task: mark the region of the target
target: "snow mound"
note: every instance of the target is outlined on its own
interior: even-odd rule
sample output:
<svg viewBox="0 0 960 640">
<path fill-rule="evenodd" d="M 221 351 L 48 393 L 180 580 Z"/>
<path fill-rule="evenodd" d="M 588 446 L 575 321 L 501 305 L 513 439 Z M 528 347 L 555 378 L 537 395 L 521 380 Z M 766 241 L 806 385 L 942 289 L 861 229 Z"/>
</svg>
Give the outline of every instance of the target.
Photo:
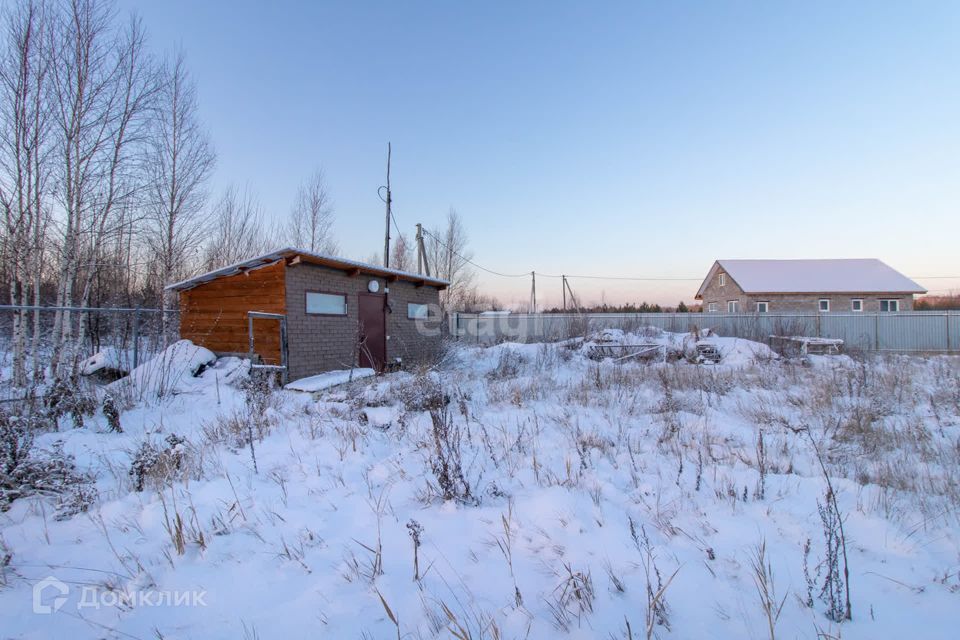
<svg viewBox="0 0 960 640">
<path fill-rule="evenodd" d="M 355 380 L 370 377 L 376 373 L 372 368 L 359 368 L 350 370 L 335 370 L 297 380 L 286 385 L 284 389 L 305 392 L 315 392 L 319 391 Z"/>
<path fill-rule="evenodd" d="M 133 369 L 127 377 L 113 383 L 110 387 L 125 385 L 131 388 L 138 396 L 152 395 L 158 397 L 191 392 L 209 383 L 196 377 L 206 368 L 217 360 L 213 352 L 203 347 L 196 345 L 189 340 L 181 340 L 172 344 L 150 360 Z"/>
<path fill-rule="evenodd" d="M 720 353 L 721 359 L 719 364 L 728 367 L 741 367 L 753 365 L 763 361 L 777 360 L 779 356 L 765 344 L 740 338 L 713 336 L 700 340 L 700 344 L 713 344 Z"/>
</svg>

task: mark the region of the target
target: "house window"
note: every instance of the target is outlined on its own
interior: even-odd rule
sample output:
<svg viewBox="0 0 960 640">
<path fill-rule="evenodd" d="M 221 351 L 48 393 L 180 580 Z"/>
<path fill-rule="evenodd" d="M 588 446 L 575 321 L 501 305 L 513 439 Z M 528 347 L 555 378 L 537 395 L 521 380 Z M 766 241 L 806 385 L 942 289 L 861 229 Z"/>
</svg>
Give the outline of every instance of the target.
<svg viewBox="0 0 960 640">
<path fill-rule="evenodd" d="M 717 303 L 715 302 L 709 302 L 707 307 L 707 311 L 710 313 L 716 313 L 717 311 Z"/>
<path fill-rule="evenodd" d="M 830 299 L 820 299 L 818 303 L 819 307 L 819 311 L 825 313 L 830 311 Z"/>
<path fill-rule="evenodd" d="M 739 301 L 735 300 L 727 301 L 727 313 L 739 313 Z"/>
<path fill-rule="evenodd" d="M 863 299 L 851 299 L 851 312 L 863 312 Z"/>
<path fill-rule="evenodd" d="M 880 300 L 880 312 L 899 312 L 899 299 L 890 299 L 888 300 Z"/>
<path fill-rule="evenodd" d="M 722 272 L 720 273 L 719 274 L 719 286 L 723 288 L 726 284 L 726 274 Z"/>
<path fill-rule="evenodd" d="M 407 315 L 408 319 L 423 319 L 429 317 L 429 308 L 427 304 L 408 303 L 407 308 Z"/>
<path fill-rule="evenodd" d="M 756 303 L 756 313 L 767 313 L 768 311 L 769 303 L 766 301 L 760 301 Z"/>
<path fill-rule="evenodd" d="M 313 315 L 335 315 L 342 316 L 347 315 L 347 302 L 346 295 L 342 294 L 333 294 L 317 292 L 306 292 L 306 313 Z"/>
</svg>

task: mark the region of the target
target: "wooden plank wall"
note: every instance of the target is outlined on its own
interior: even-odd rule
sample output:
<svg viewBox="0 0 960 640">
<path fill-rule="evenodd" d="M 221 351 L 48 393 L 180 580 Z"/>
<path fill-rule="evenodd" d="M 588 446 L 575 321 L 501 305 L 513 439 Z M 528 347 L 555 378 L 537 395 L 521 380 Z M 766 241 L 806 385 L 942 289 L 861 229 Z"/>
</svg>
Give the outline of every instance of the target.
<svg viewBox="0 0 960 640">
<path fill-rule="evenodd" d="M 247 311 L 286 314 L 285 264 L 282 260 L 277 263 L 232 276 L 223 277 L 180 293 L 181 325 L 180 333 L 182 337 L 216 352 L 248 353 L 249 349 Z M 275 320 L 257 319 L 254 323 L 255 349 L 265 364 L 281 364 L 280 323 Z"/>
</svg>

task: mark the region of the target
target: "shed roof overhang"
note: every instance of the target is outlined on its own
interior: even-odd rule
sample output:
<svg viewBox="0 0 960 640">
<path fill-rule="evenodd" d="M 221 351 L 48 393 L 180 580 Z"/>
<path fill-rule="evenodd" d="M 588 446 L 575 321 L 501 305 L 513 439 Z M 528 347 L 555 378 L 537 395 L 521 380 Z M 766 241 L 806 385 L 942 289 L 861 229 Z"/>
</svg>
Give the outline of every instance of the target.
<svg viewBox="0 0 960 640">
<path fill-rule="evenodd" d="M 185 291 L 217 279 L 243 273 L 284 260 L 288 265 L 303 264 L 312 264 L 342 271 L 351 276 L 367 275 L 384 278 L 391 282 L 401 281 L 410 282 L 417 286 L 430 286 L 442 290 L 450 286 L 448 281 L 409 272 L 397 270 L 294 248 L 284 248 L 264 254 L 172 284 L 167 285 L 165 289 L 171 291 Z"/>
</svg>

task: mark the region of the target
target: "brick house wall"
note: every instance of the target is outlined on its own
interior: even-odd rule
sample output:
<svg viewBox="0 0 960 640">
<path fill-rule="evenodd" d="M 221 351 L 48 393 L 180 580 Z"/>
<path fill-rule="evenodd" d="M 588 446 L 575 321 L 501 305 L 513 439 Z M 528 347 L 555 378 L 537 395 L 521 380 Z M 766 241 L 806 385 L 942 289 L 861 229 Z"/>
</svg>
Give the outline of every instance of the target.
<svg viewBox="0 0 960 640">
<path fill-rule="evenodd" d="M 725 286 L 720 286 L 718 277 L 720 272 L 712 274 L 709 283 L 702 293 L 703 312 L 708 312 L 710 303 L 716 303 L 716 313 L 727 313 L 727 302 L 734 300 L 739 301 L 739 312 L 754 312 L 753 304 L 748 307 L 749 298 L 737 284 L 727 275 Z"/>
<path fill-rule="evenodd" d="M 727 274 L 725 286 L 719 285 L 719 274 L 724 272 L 719 270 L 710 276 L 710 281 L 703 290 L 702 299 L 704 312 L 708 312 L 710 302 L 716 303 L 716 313 L 727 313 L 727 302 L 734 300 L 739 301 L 739 313 L 755 313 L 757 302 L 768 302 L 768 312 L 773 313 L 818 312 L 820 299 L 830 299 L 830 312 L 852 312 L 852 300 L 859 299 L 863 301 L 863 312 L 880 312 L 880 300 L 899 300 L 899 311 L 913 311 L 914 298 L 912 294 L 893 293 L 885 294 L 852 292 L 848 293 L 805 293 L 787 294 L 777 293 L 763 294 L 745 293 L 737 283 Z"/>
<path fill-rule="evenodd" d="M 391 310 L 387 315 L 387 357 L 390 362 L 400 357 L 404 366 L 413 366 L 435 360 L 439 355 L 442 339 L 442 333 L 446 328 L 439 307 L 439 291 L 435 287 L 427 286 L 417 287 L 412 282 L 396 281 L 389 285 L 388 303 Z M 408 305 L 412 304 L 427 304 L 430 316 L 426 319 L 408 319 Z"/>
<path fill-rule="evenodd" d="M 398 281 L 388 283 L 386 279 L 364 274 L 353 276 L 339 270 L 306 263 L 287 266 L 286 272 L 286 287 L 289 379 L 294 380 L 326 371 L 358 366 L 357 330 L 358 326 L 358 294 L 366 293 L 370 280 L 378 280 L 381 292 L 389 286 L 388 301 L 393 313 L 387 312 L 387 330 L 386 353 L 388 363 L 400 356 L 405 365 L 435 357 L 440 350 L 442 322 L 438 313 L 439 290 L 431 285 L 416 287 L 414 283 Z M 313 315 L 306 313 L 306 294 L 309 290 L 346 295 L 346 316 Z M 433 305 L 433 317 L 420 323 L 425 330 L 418 330 L 418 321 L 407 319 L 407 306 L 409 302 Z"/>
</svg>

